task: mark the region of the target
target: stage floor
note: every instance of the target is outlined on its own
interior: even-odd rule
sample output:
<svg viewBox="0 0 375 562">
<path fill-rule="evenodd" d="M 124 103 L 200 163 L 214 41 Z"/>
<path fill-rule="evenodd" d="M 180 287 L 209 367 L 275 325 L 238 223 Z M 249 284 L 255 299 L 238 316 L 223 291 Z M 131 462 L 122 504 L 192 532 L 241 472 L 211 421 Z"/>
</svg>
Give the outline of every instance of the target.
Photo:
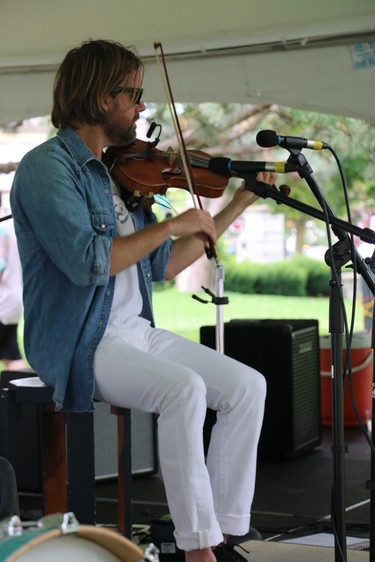
<svg viewBox="0 0 375 562">
<path fill-rule="evenodd" d="M 335 560 L 335 553 L 334 548 L 280 543 L 276 542 L 260 541 L 249 541 L 242 544 L 249 552 L 243 554 L 249 562 L 331 562 Z M 351 550 L 347 549 L 347 562 L 364 562 L 369 560 L 369 552 Z"/>
<path fill-rule="evenodd" d="M 307 561 L 334 560 L 334 547 L 321 546 L 332 532 L 330 518 L 332 507 L 333 459 L 331 449 L 332 439 L 331 428 L 327 427 L 323 429 L 323 443 L 307 454 L 293 460 L 258 462 L 256 489 L 252 512 L 252 525 L 260 534 L 262 540 L 249 540 L 253 535 L 242 537 L 239 542 L 249 545 L 251 553 L 249 560 L 276 562 L 300 560 Z M 345 440 L 348 450 L 345 456 L 345 476 L 346 536 L 359 542 L 369 540 L 370 524 L 370 493 L 366 486 L 371 474 L 371 457 L 369 444 L 359 428 L 345 428 Z M 133 521 L 135 525 L 147 526 L 151 519 L 157 519 L 169 514 L 161 474 L 133 475 Z M 97 522 L 101 525 L 116 527 L 117 519 L 117 479 L 105 479 L 97 482 Z M 21 515 L 22 519 L 36 519 L 41 516 L 41 498 L 20 492 Z M 368 560 L 369 552 L 352 551 L 348 547 L 348 561 Z M 307 542 L 316 541 L 316 546 L 280 542 L 288 540 Z"/>
</svg>

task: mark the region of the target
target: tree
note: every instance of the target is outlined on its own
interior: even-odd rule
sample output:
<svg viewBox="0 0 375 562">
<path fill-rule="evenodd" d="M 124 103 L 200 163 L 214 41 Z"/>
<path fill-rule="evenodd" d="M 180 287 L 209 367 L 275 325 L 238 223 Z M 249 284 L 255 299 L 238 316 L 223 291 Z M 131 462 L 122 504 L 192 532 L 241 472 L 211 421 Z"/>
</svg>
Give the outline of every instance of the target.
<svg viewBox="0 0 375 562">
<path fill-rule="evenodd" d="M 353 222 L 368 227 L 375 207 L 375 125 L 359 120 L 292 109 L 276 105 L 202 103 L 198 104 L 180 104 L 176 106 L 187 149 L 202 150 L 209 156 L 225 156 L 237 160 L 261 160 L 270 161 L 287 160 L 289 154 L 282 148 L 263 149 L 256 144 L 256 133 L 263 129 L 275 129 L 279 134 L 301 136 L 307 138 L 320 138 L 331 145 L 339 157 L 347 180 L 348 196 Z M 316 153 L 312 151 L 306 155 L 318 182 L 337 216 L 346 219 L 345 200 L 337 164 L 331 153 L 327 151 Z M 163 128 L 158 148 L 165 151 L 170 146 L 177 151 L 178 146 L 168 107 L 164 105 L 149 104 L 146 112 L 149 118 L 159 122 Z M 287 206 L 275 206 L 274 201 L 266 201 L 271 212 L 284 212 L 287 224 L 297 232 L 297 251 L 302 253 L 305 243 L 306 223 L 312 219 Z M 319 205 L 304 181 L 294 173 L 280 179 L 280 183 L 287 182 L 292 190 L 291 196 L 313 206 Z M 236 181 L 230 181 L 221 200 L 205 199 L 205 207 L 212 212 L 216 212 L 231 194 L 232 186 L 237 185 Z M 190 195 L 184 194 L 171 195 L 172 203 L 177 200 L 179 209 L 191 205 Z M 16 169 L 17 163 L 2 164 L 1 173 L 8 173 Z M 45 128 L 47 118 L 43 118 L 41 123 Z"/>
<path fill-rule="evenodd" d="M 353 222 L 359 222 L 364 226 L 368 226 L 375 204 L 375 128 L 372 124 L 355 119 L 292 109 L 275 105 L 250 105 L 206 103 L 197 105 L 187 104 L 179 105 L 178 110 L 181 117 L 180 123 L 187 146 L 205 151 L 212 156 L 222 155 L 239 160 L 249 159 L 270 161 L 287 160 L 289 155 L 282 148 L 262 149 L 256 145 L 256 133 L 262 129 L 275 129 L 279 134 L 301 136 L 307 138 L 321 138 L 333 148 L 341 163 L 347 181 L 348 195 Z M 313 170 L 316 179 L 337 216 L 347 220 L 343 188 L 336 160 L 328 150 L 317 153 L 310 151 L 306 157 Z M 270 210 L 279 212 L 283 210 L 288 224 L 295 229 L 297 236 L 297 252 L 302 252 L 305 244 L 306 223 L 312 219 L 298 211 L 285 206 L 275 208 L 274 201 L 269 201 Z M 294 172 L 281 180 L 281 184 L 285 179 L 292 190 L 292 197 L 314 207 L 319 207 L 315 197 L 302 179 Z M 163 149 L 170 145 L 177 149 L 177 145 L 174 132 L 172 128 L 167 106 L 155 106 L 150 106 L 149 111 L 153 118 L 162 122 L 167 135 L 158 146 Z"/>
<path fill-rule="evenodd" d="M 276 129 L 280 134 L 300 136 L 311 139 L 321 139 L 332 147 L 340 162 L 346 179 L 351 216 L 354 223 L 360 226 L 370 226 L 370 220 L 375 208 L 375 126 L 367 122 L 350 118 L 283 108 L 282 112 L 278 107 L 276 113 L 270 112 L 262 124 Z M 310 152 L 307 157 L 314 171 L 314 176 L 317 180 L 336 215 L 344 220 L 348 220 L 345 203 L 343 188 L 336 160 L 329 151 L 323 151 L 318 153 Z M 288 208 L 283 211 L 289 222 L 293 223 L 297 231 L 297 248 L 300 252 L 304 245 L 305 227 L 308 217 L 303 216 L 298 212 Z M 301 186 L 301 182 L 292 175 L 291 183 L 294 198 L 301 199 L 308 204 L 316 206 L 315 197 L 307 191 L 306 186 Z M 280 154 L 280 148 L 273 150 L 273 155 Z"/>
</svg>

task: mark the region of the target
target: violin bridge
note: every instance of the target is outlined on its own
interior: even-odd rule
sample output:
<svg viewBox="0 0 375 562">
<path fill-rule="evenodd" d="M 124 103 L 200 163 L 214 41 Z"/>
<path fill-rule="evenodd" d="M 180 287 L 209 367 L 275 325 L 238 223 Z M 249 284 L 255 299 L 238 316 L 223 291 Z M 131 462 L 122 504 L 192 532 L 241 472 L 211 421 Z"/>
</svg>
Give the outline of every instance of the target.
<svg viewBox="0 0 375 562">
<path fill-rule="evenodd" d="M 172 147 L 168 147 L 167 152 L 166 150 L 169 164 L 171 167 L 176 159 L 176 154 Z"/>
</svg>

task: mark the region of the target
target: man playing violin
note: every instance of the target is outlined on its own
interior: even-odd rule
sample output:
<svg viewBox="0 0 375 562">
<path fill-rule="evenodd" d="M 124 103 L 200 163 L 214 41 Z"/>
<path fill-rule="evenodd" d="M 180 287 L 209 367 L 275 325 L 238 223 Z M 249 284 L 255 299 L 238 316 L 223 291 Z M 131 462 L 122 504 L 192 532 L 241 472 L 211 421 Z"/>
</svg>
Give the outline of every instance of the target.
<svg viewBox="0 0 375 562">
<path fill-rule="evenodd" d="M 206 210 L 193 209 L 158 223 L 152 211 L 141 207 L 129 211 L 101 159 L 104 147 L 130 144 L 136 137 L 136 122 L 145 107 L 142 97 L 143 65 L 131 50 L 111 41 L 94 40 L 86 42 L 66 55 L 55 78 L 52 119 L 57 135 L 29 152 L 19 165 L 11 192 L 11 202 L 23 271 L 25 328 L 24 341 L 28 361 L 45 383 L 52 386 L 57 410 L 92 411 L 94 397 L 120 407 L 137 409 L 158 414 L 158 436 L 160 464 L 178 547 L 186 552 L 186 562 L 242 559 L 241 554 L 225 545 L 227 535 L 244 536 L 249 530 L 251 505 L 254 491 L 257 447 L 262 423 L 266 390 L 265 378 L 255 370 L 211 349 L 154 326 L 151 301 L 151 282 L 173 278 L 202 254 L 207 238 L 214 245 L 221 234 L 257 198 L 242 186 L 223 210 L 213 218 Z M 204 454 L 202 430 L 207 406 L 218 413 L 206 459 Z M 276 178 L 274 173 L 263 173 L 258 176 L 262 181 L 273 184 Z"/>
</svg>

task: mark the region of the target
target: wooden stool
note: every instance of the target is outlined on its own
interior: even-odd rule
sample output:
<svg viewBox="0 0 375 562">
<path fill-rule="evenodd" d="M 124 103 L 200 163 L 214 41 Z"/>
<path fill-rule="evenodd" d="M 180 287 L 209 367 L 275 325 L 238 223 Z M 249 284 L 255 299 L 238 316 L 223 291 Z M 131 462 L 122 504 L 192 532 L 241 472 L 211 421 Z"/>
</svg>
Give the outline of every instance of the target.
<svg viewBox="0 0 375 562">
<path fill-rule="evenodd" d="M 81 524 L 95 524 L 96 511 L 94 439 L 94 428 L 93 413 L 55 412 L 52 397 L 53 389 L 43 384 L 35 372 L 27 370 L 23 371 L 3 371 L 0 376 L 1 399 L 0 418 L 0 426 L 3 437 L 3 449 L 2 454 L 14 466 L 15 462 L 16 446 L 12 432 L 15 421 L 20 414 L 22 404 L 32 404 L 37 408 L 39 430 L 41 443 L 42 489 L 44 514 L 72 511 Z M 130 410 L 111 406 L 111 413 L 118 416 L 118 530 L 130 540 L 131 532 L 132 466 L 131 461 L 131 423 Z"/>
</svg>

